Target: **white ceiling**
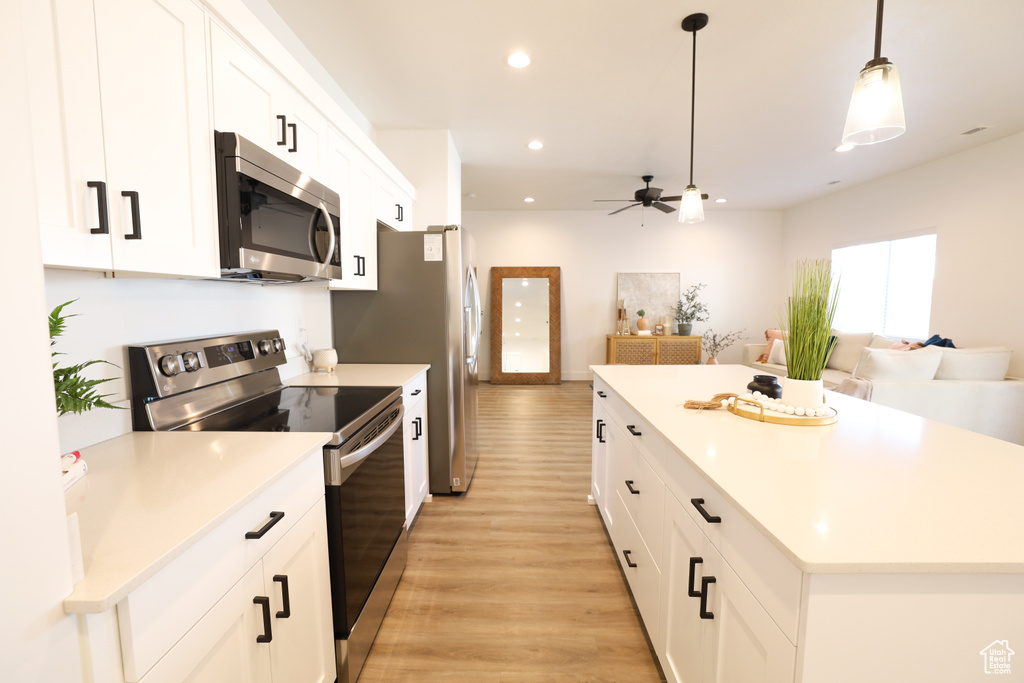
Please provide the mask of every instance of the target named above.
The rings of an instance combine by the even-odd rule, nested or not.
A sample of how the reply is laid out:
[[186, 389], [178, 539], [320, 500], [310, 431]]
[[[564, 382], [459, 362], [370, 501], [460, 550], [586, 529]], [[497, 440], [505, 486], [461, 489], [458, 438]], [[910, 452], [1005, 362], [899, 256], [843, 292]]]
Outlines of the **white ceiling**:
[[[463, 210], [618, 208], [616, 204], [593, 204], [595, 198], [629, 199], [643, 185], [639, 176], [650, 173], [667, 194], [680, 194], [688, 180], [692, 35], [680, 29], [681, 18], [695, 12], [708, 13], [710, 22], [697, 36], [695, 183], [713, 198], [727, 197], [725, 208], [778, 210], [1024, 130], [1024, 0], [890, 0], [885, 7], [882, 53], [900, 68], [908, 131], [897, 139], [836, 154], [855, 75], [872, 56], [876, 4], [871, 0], [686, 0], [679, 2], [612, 0], [268, 0], [376, 129], [450, 129], [463, 162]], [[527, 51], [534, 63], [521, 71], [506, 66], [505, 57], [517, 50]], [[525, 147], [532, 138], [545, 142], [537, 153]], [[991, 127], [972, 136], [960, 135], [977, 126]]]

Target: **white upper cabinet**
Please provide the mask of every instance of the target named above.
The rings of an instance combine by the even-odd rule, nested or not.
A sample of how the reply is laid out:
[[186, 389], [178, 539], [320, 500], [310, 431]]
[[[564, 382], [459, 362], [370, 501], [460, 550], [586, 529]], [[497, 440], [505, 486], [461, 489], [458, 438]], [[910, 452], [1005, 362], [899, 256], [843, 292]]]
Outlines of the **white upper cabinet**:
[[326, 119], [276, 72], [215, 22], [211, 22], [211, 44], [213, 83], [214, 126], [217, 131], [237, 133], [315, 179], [335, 189], [325, 178], [327, 171], [328, 128]]
[[128, 274], [211, 277], [218, 275], [213, 168], [203, 8], [189, 0], [140, 0], [128, 4], [110, 0], [74, 0], [54, 4], [26, 2], [28, 43], [37, 57], [31, 66], [33, 125], [44, 265], [107, 270]]
[[374, 194], [377, 220], [399, 231], [413, 231], [413, 199], [398, 186], [396, 182], [382, 171], [377, 170], [375, 175]]
[[372, 166], [368, 158], [341, 133], [332, 128], [329, 132], [328, 161], [325, 183], [339, 193], [341, 210], [341, 249], [343, 268], [343, 279], [330, 281], [330, 289], [371, 290], [377, 289], [377, 260], [376, 221], [374, 213], [372, 186]]

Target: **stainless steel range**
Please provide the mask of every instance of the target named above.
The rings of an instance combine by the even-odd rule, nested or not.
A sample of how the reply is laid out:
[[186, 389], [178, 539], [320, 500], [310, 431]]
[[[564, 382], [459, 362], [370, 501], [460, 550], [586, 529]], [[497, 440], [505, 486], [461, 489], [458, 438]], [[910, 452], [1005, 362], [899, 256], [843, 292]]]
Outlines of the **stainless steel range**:
[[133, 427], [137, 431], [289, 431], [333, 433], [324, 451], [324, 462], [333, 618], [340, 683], [352, 683], [357, 678], [406, 564], [407, 550], [404, 497], [403, 410], [400, 387], [291, 387], [282, 385], [277, 367], [285, 363], [284, 343], [277, 330], [128, 346]]

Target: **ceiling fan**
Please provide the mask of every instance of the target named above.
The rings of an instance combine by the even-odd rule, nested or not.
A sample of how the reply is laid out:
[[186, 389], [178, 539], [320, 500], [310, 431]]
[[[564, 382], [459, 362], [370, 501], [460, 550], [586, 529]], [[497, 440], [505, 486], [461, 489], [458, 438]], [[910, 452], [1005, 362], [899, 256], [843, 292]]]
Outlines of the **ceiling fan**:
[[[615, 210], [607, 215], [613, 215], [635, 206], [641, 205], [645, 207], [654, 207], [665, 213], [670, 213], [676, 211], [676, 207], [670, 206], [664, 202], [675, 201], [679, 201], [682, 199], [681, 195], [664, 197], [660, 195], [663, 189], [649, 186], [654, 177], [651, 175], [646, 175], [641, 178], [646, 183], [646, 187], [638, 190], [634, 194], [634, 200], [593, 200], [596, 202], [608, 202], [612, 201], [619, 202], [632, 202], [628, 206]], [[706, 194], [702, 198], [707, 199]]]

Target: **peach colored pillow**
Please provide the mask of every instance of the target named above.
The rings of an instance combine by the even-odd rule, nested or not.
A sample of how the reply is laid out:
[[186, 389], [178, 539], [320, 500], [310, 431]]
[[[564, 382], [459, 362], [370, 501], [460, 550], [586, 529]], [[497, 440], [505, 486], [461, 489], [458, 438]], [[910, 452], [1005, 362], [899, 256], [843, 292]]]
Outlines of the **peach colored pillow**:
[[905, 340], [902, 340], [891, 345], [889, 348], [895, 350], [901, 350], [905, 351], [914, 350], [922, 348], [923, 344], [922, 342], [909, 342]]
[[781, 341], [788, 335], [784, 335], [782, 331], [778, 329], [769, 329], [765, 331], [766, 345], [764, 353], [758, 358], [758, 362], [767, 362], [770, 354], [773, 343], [777, 340]]

